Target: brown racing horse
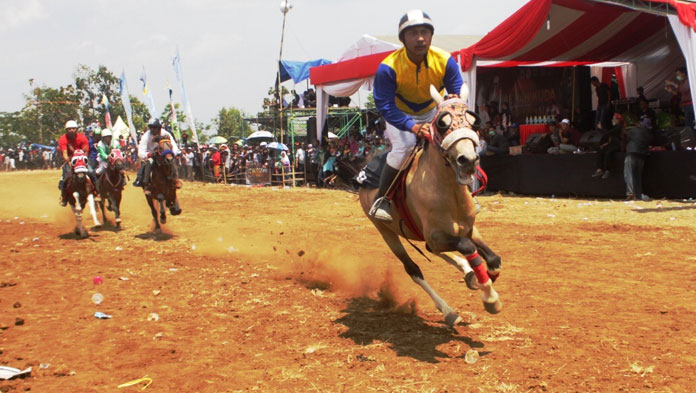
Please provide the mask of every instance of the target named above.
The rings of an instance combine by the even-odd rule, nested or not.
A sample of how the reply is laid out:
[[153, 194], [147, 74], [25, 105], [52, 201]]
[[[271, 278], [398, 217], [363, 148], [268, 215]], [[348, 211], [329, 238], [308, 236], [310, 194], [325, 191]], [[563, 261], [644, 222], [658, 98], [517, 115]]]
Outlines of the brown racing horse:
[[[155, 225], [155, 232], [160, 232], [161, 228], [160, 224], [166, 223], [165, 204], [169, 209], [171, 214], [175, 216], [181, 214], [182, 210], [179, 205], [178, 199], [176, 194], [177, 189], [181, 187], [181, 182], [177, 178], [177, 170], [172, 149], [172, 144], [169, 138], [159, 138], [158, 142], [158, 146], [152, 154], [153, 162], [151, 170], [150, 191], [149, 196], [146, 192], [146, 198], [151, 210]], [[155, 203], [155, 199], [159, 204], [159, 221]]]
[[[483, 241], [474, 225], [476, 214], [475, 203], [468, 187], [479, 161], [476, 149], [479, 143], [478, 135], [472, 128], [479, 116], [468, 110], [466, 103], [469, 88], [464, 84], [460, 95], [452, 94], [444, 98], [431, 85], [431, 95], [438, 104], [437, 112], [430, 126], [431, 133], [421, 152], [416, 155], [405, 176], [405, 206], [410, 214], [402, 214], [402, 210], [392, 208], [393, 221], [389, 224], [370, 217], [368, 213], [378, 190], [360, 187], [359, 195], [362, 208], [376, 227], [391, 250], [403, 264], [407, 273], [431, 298], [449, 325], [458, 324], [462, 319], [426, 282], [420, 269], [409, 256], [398, 237], [425, 241], [427, 249], [464, 273], [469, 289], [480, 289], [484, 307], [490, 313], [498, 313], [502, 308], [502, 304], [493, 286], [493, 280], [498, 276], [501, 266], [501, 259]], [[412, 217], [410, 229], [402, 224], [407, 215]]]
[[[105, 169], [98, 177], [98, 181], [101, 200], [99, 204], [102, 214], [103, 222], [106, 223], [106, 219], [105, 210], [114, 211], [115, 217], [115, 227], [121, 228], [120, 207], [123, 189], [125, 185], [125, 159], [121, 151], [117, 149], [113, 149], [110, 153], [108, 159], [108, 163]], [[104, 200], [108, 201], [107, 209], [105, 209]]]
[[88, 174], [83, 172], [77, 173], [73, 173], [68, 178], [65, 183], [65, 200], [70, 206], [76, 221], [76, 225], [74, 229], [74, 233], [81, 238], [88, 238], [89, 234], [82, 222], [82, 215], [84, 207], [88, 204], [96, 226], [101, 226], [96, 217], [96, 212], [94, 198], [93, 194], [94, 190], [94, 186], [87, 175]]

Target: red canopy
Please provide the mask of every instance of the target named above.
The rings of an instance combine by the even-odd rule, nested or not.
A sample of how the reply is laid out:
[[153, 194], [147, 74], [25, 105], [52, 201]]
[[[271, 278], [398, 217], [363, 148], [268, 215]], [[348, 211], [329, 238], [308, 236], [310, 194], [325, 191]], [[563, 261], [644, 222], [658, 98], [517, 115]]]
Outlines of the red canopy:
[[[468, 70], [475, 56], [478, 60], [505, 60], [499, 66], [509, 67], [549, 61], [563, 62], [562, 66], [579, 65], [609, 61], [628, 62], [640, 62], [648, 60], [646, 56], [656, 55], [648, 61], [659, 61], [671, 55], [663, 50], [680, 52], [674, 40], [670, 25], [663, 16], [615, 5], [587, 0], [532, 0], [485, 36], [477, 43], [460, 51], [460, 64], [463, 70]], [[652, 0], [662, 6], [669, 5], [676, 9], [682, 23], [692, 28], [696, 27], [696, 4], [689, 4], [672, 0]]]

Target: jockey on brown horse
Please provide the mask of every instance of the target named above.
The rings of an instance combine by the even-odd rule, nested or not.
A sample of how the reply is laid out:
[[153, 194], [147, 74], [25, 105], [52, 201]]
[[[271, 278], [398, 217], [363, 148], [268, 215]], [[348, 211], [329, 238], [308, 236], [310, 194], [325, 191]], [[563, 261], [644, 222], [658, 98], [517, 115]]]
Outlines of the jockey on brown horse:
[[[479, 143], [478, 136], [473, 129], [478, 117], [467, 108], [468, 88], [462, 82], [458, 66], [449, 53], [430, 46], [434, 29], [429, 16], [418, 9], [404, 14], [399, 24], [399, 37], [405, 46], [387, 56], [378, 69], [374, 84], [375, 103], [387, 123], [386, 133], [392, 144], [377, 190], [361, 187], [360, 198], [362, 206], [394, 254], [399, 258], [410, 277], [430, 296], [449, 324], [456, 324], [461, 318], [426, 282], [420, 269], [407, 254], [398, 237], [425, 241], [427, 249], [466, 274], [467, 284], [471, 289], [481, 289], [484, 307], [489, 312], [497, 314], [503, 307], [492, 283], [499, 273], [501, 263], [500, 258], [482, 240], [474, 225], [476, 211], [469, 187], [479, 159], [475, 149]], [[407, 175], [398, 186], [402, 196], [397, 213], [393, 212], [386, 196], [404, 164], [409, 164], [407, 157], [416, 157], [406, 171]], [[429, 141], [420, 153], [411, 155], [418, 135]], [[444, 86], [449, 94], [444, 102], [439, 92]]]
[[[58, 148], [62, 153], [64, 164], [62, 168], [62, 175], [58, 187], [61, 191], [61, 198], [60, 202], [61, 206], [66, 206], [67, 202], [65, 195], [65, 189], [64, 185], [66, 180], [71, 176], [72, 168], [72, 159], [75, 151], [80, 150], [83, 154], [88, 156], [89, 152], [89, 141], [83, 133], [78, 132], [78, 127], [77, 122], [73, 120], [68, 120], [65, 125], [66, 132], [59, 139], [58, 144]], [[87, 173], [94, 186], [96, 184], [96, 178], [92, 169], [87, 165]]]
[[114, 210], [116, 227], [120, 228], [121, 221], [120, 216], [120, 205], [122, 197], [122, 190], [126, 184], [124, 171], [125, 169], [125, 159], [120, 149], [120, 143], [112, 141], [112, 134], [111, 130], [107, 128], [102, 131], [102, 138], [97, 146], [99, 166], [96, 171], [98, 178], [98, 189], [101, 196], [100, 207], [101, 208], [103, 221], [106, 222], [104, 201], [108, 202], [107, 210]]
[[[148, 124], [149, 130], [143, 134], [138, 146], [138, 156], [141, 160], [145, 160], [143, 165], [138, 172], [137, 177], [133, 185], [137, 187], [142, 186], [146, 195], [150, 194], [149, 185], [150, 187], [150, 175], [154, 161], [151, 155], [154, 150], [159, 147], [159, 139], [169, 139], [171, 142], [171, 150], [173, 155], [179, 155], [181, 152], [176, 142], [170, 133], [166, 130], [162, 130], [162, 126], [158, 118], [152, 118]], [[181, 181], [176, 178], [176, 184], [177, 188], [181, 188]]]

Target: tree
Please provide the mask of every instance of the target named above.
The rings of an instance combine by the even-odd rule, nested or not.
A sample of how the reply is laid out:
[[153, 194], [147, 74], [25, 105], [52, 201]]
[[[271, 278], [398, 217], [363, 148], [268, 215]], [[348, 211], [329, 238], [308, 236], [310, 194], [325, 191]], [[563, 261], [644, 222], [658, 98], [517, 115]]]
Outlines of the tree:
[[228, 109], [223, 107], [219, 112], [217, 118], [213, 120], [213, 122], [217, 128], [217, 134], [228, 138], [235, 137], [245, 137], [249, 132], [249, 125], [244, 120], [245, 115], [241, 110], [234, 108], [230, 108]]
[[25, 95], [26, 105], [22, 112], [22, 116], [24, 124], [22, 128], [23, 136], [32, 142], [37, 141], [40, 143], [44, 143], [49, 140], [56, 140], [63, 132], [64, 125], [67, 120], [79, 120], [79, 99], [76, 90], [71, 84], [66, 87], [53, 88], [45, 87], [37, 87], [33, 89], [31, 95]]
[[[171, 105], [166, 105], [160, 116], [160, 120], [164, 127], [168, 129], [173, 131], [171, 119]], [[176, 115], [176, 120], [177, 122], [176, 127], [180, 128], [182, 123], [185, 123], [187, 119], [185, 113], [180, 108], [179, 103], [174, 103], [174, 108]]]
[[375, 101], [374, 100], [374, 96], [372, 92], [368, 95], [365, 105], [365, 108], [368, 109], [375, 109], [376, 107]]
[[84, 124], [88, 124], [98, 120], [103, 123], [105, 117], [106, 109], [101, 103], [104, 94], [109, 101], [111, 108], [110, 112], [113, 120], [120, 115], [125, 118], [125, 112], [120, 101], [120, 79], [104, 66], [100, 65], [96, 71], [85, 65], [78, 65], [74, 74], [77, 96], [81, 104], [81, 116]]

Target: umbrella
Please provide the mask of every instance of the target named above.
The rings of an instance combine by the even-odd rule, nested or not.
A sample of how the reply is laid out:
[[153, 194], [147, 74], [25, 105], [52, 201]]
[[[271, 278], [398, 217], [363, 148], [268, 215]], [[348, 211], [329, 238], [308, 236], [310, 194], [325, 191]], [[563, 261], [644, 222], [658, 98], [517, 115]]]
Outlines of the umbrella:
[[328, 135], [327, 135], [329, 139], [335, 139], [339, 137], [335, 134], [331, 132], [328, 132]]
[[288, 151], [289, 150], [287, 146], [285, 144], [278, 142], [272, 142], [267, 145], [267, 148], [271, 149], [280, 150], [284, 150]]
[[215, 136], [208, 141], [208, 143], [216, 144], [220, 144], [227, 143], [227, 139], [221, 136]]
[[267, 138], [274, 139], [273, 134], [268, 131], [256, 131], [248, 136], [247, 139], [260, 139]]

